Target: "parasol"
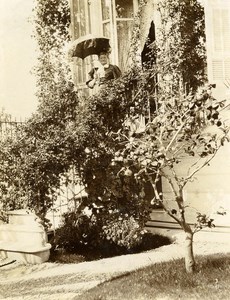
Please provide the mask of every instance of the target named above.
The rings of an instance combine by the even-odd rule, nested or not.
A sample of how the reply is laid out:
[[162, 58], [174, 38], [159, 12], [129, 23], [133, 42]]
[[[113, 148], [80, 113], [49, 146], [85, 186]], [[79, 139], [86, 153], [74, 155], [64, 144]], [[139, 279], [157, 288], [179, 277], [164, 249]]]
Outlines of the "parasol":
[[78, 57], [82, 59], [90, 55], [98, 55], [99, 53], [104, 51], [107, 52], [110, 50], [109, 38], [104, 37], [100, 36], [94, 36], [90, 34], [90, 35], [83, 36], [74, 41], [71, 47], [72, 57]]

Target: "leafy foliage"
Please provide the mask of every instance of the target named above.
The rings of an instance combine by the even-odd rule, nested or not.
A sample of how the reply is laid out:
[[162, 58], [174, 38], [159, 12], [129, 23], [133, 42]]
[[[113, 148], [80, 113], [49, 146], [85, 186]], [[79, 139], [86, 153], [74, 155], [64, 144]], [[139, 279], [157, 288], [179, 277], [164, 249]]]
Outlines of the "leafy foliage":
[[[64, 176], [68, 184], [68, 171], [74, 167], [88, 194], [88, 198], [78, 199], [78, 207], [70, 219], [75, 228], [73, 232], [67, 226], [63, 228], [62, 236], [73, 236], [73, 240], [83, 236], [83, 231], [104, 233], [114, 242], [128, 248], [140, 242], [143, 228], [151, 210], [151, 203], [160, 204], [169, 215], [179, 223], [192, 240], [193, 233], [205, 226], [212, 227], [212, 221], [205, 216], [199, 215], [196, 225], [192, 229], [186, 219], [186, 206], [184, 200], [184, 189], [193, 176], [213, 159], [218, 151], [228, 139], [228, 128], [221, 119], [221, 112], [224, 104], [213, 98], [211, 92], [212, 86], [197, 87], [205, 81], [204, 74], [203, 29], [203, 13], [197, 1], [171, 1], [166, 10], [162, 10], [167, 1], [162, 1], [159, 8], [162, 13], [163, 26], [162, 37], [149, 53], [151, 62], [142, 68], [136, 64], [118, 80], [108, 83], [98, 94], [80, 101], [70, 80], [70, 71], [64, 56], [64, 46], [68, 38], [68, 16], [67, 1], [50, 1], [46, 3], [38, 0], [36, 14], [36, 32], [40, 51], [39, 62], [36, 72], [38, 89], [37, 93], [40, 103], [37, 112], [16, 135], [15, 140], [8, 141], [1, 149], [0, 155], [4, 157], [7, 167], [7, 177], [1, 172], [5, 182], [18, 192], [14, 203], [25, 205], [34, 209], [44, 221], [48, 209], [52, 207]], [[161, 177], [166, 180], [172, 191], [172, 196], [169, 200], [162, 196], [157, 187]], [[186, 174], [182, 175], [177, 172], [186, 157], [193, 157], [194, 161]], [[146, 197], [146, 184], [151, 184], [153, 195], [152, 199]], [[90, 219], [80, 215], [86, 207], [91, 211]], [[136, 29], [133, 45], [140, 34]], [[69, 241], [64, 239], [65, 247], [71, 247]], [[78, 227], [80, 223], [87, 225], [86, 229]], [[145, 124], [139, 122], [140, 116], [145, 120]], [[157, 57], [157, 65], [153, 63], [153, 57]], [[9, 186], [5, 190], [9, 200]], [[125, 236], [120, 235], [117, 230], [122, 230]]]
[[111, 220], [111, 219], [107, 221], [107, 224], [102, 227], [102, 231], [105, 236], [107, 240], [111, 240], [114, 243], [120, 246], [122, 246], [128, 249], [131, 249], [136, 247], [140, 245], [142, 242], [143, 237], [146, 232], [138, 223], [132, 216], [130, 217], [119, 214], [115, 219]]
[[[144, 106], [142, 106], [142, 113], [146, 118], [146, 125], [141, 131], [127, 132], [126, 125], [114, 135], [114, 140], [118, 142], [122, 146], [113, 159], [115, 165], [120, 164], [120, 171], [129, 176], [133, 176], [138, 184], [143, 186], [147, 182], [151, 183], [154, 193], [153, 202], [161, 205], [168, 215], [178, 222], [185, 232], [190, 235], [191, 239], [194, 233], [205, 227], [213, 227], [213, 220], [209, 219], [207, 215], [198, 214], [194, 227], [190, 227], [186, 219], [186, 212], [189, 208], [185, 202], [184, 193], [186, 185], [193, 179], [194, 175], [207, 165], [216, 155], [218, 151], [229, 139], [228, 135], [229, 131], [229, 127], [221, 119], [221, 110], [224, 109], [224, 103], [213, 98], [211, 91], [212, 85], [208, 85], [199, 89], [195, 92], [191, 92], [187, 94], [173, 88], [169, 90], [159, 89], [154, 99], [155, 103], [155, 111], [151, 114], [146, 116]], [[152, 100], [152, 93], [147, 94], [149, 77], [147, 71], [142, 77], [140, 96], [149, 102]], [[163, 178], [165, 183], [171, 188], [171, 194], [169, 198], [161, 194], [157, 188], [158, 181]], [[192, 158], [191, 162], [182, 175], [181, 171], [184, 167], [186, 160], [190, 157]], [[152, 66], [150, 73], [154, 74], [156, 66]], [[140, 112], [141, 107], [138, 103], [137, 111]], [[143, 87], [145, 83], [146, 88]]]
[[[193, 179], [194, 175], [207, 165], [214, 158], [218, 151], [228, 140], [229, 127], [221, 119], [221, 111], [224, 107], [224, 103], [212, 98], [212, 85], [204, 85], [205, 79], [204, 29], [203, 11], [197, 1], [170, 1], [172, 2], [161, 1], [159, 7], [163, 23], [161, 36], [158, 41], [157, 46], [153, 45], [149, 52], [150, 58], [157, 57], [157, 66], [150, 60], [145, 66], [144, 72], [139, 71], [140, 77], [136, 77], [136, 82], [132, 89], [132, 108], [129, 113], [129, 121], [122, 124], [122, 128], [113, 134], [114, 142], [120, 145], [112, 160], [113, 165], [120, 168], [118, 174], [122, 174], [127, 178], [134, 178], [140, 187], [141, 194], [145, 197], [143, 186], [149, 181], [154, 192], [153, 202], [161, 205], [168, 215], [178, 222], [187, 235], [189, 253], [186, 257], [186, 265], [188, 273], [194, 270], [194, 258], [192, 252], [192, 242], [193, 234], [204, 227], [213, 227], [213, 220], [202, 214], [197, 214], [197, 221], [192, 228], [188, 223], [186, 217], [187, 206], [184, 197], [184, 191], [187, 184]], [[169, 186], [172, 192], [170, 198], [167, 198], [158, 191], [157, 184], [162, 177]], [[191, 165], [186, 169], [185, 174], [181, 174], [181, 169], [188, 157], [193, 157]], [[133, 126], [140, 115], [145, 119], [145, 127]]]
[[17, 175], [19, 171], [19, 167], [12, 151], [12, 142], [16, 141], [16, 134], [17, 130], [20, 125], [16, 124], [13, 120], [11, 115], [7, 113], [3, 108], [0, 113], [0, 125], [1, 129], [0, 138], [0, 162], [1, 160], [0, 169], [0, 195], [1, 203], [0, 201], [1, 217], [2, 220], [7, 220], [6, 210], [11, 209], [16, 209], [21, 206], [20, 199], [18, 199], [18, 203], [15, 202], [15, 196], [18, 195], [18, 191], [20, 188], [20, 181]]
[[90, 216], [83, 212], [81, 215], [76, 215], [75, 211], [71, 211], [64, 214], [62, 225], [57, 229], [52, 241], [54, 255], [61, 249], [67, 253], [75, 253], [82, 254], [87, 259], [92, 259], [106, 257], [130, 253], [136, 253], [156, 248], [171, 243], [170, 239], [165, 237], [153, 234], [142, 229], [138, 224], [133, 217], [123, 216], [117, 214], [112, 220], [107, 216], [106, 222], [96, 219], [95, 216]]
[[[69, 136], [64, 133], [71, 122], [76, 119], [76, 113], [75, 108], [78, 103], [78, 99], [71, 81], [70, 70], [65, 57], [65, 46], [69, 39], [68, 28], [70, 21], [70, 14], [68, 5], [68, 1], [53, 0], [44, 2], [44, 1], [37, 0], [34, 12], [35, 37], [38, 45], [38, 64], [34, 71], [37, 79], [37, 95], [39, 102], [38, 110], [25, 125], [16, 132], [14, 137], [5, 141], [1, 148], [1, 158], [4, 159], [5, 165], [1, 171], [2, 181], [2, 190], [5, 195], [4, 202], [9, 209], [13, 209], [27, 206], [33, 209], [45, 220], [45, 216], [47, 211], [53, 204], [57, 196], [56, 189], [60, 187], [61, 175], [69, 169], [68, 155], [71, 142]], [[13, 196], [11, 191], [15, 191]]]
[[197, 87], [204, 83], [206, 76], [205, 72], [206, 66], [205, 33], [204, 9], [198, 0], [175, 0], [169, 1], [165, 0], [161, 0], [158, 5], [158, 9], [162, 25], [160, 28], [157, 39], [157, 62], [160, 68], [161, 78], [161, 84], [170, 84], [172, 88], [183, 89], [187, 92], [191, 89], [195, 91]]
[[99, 223], [85, 214], [77, 215], [74, 211], [63, 214], [63, 220], [62, 224], [55, 233], [54, 239], [52, 242], [54, 247], [58, 248], [62, 248], [68, 251], [75, 251], [73, 250], [83, 251], [86, 249], [96, 248], [101, 244], [100, 229]]

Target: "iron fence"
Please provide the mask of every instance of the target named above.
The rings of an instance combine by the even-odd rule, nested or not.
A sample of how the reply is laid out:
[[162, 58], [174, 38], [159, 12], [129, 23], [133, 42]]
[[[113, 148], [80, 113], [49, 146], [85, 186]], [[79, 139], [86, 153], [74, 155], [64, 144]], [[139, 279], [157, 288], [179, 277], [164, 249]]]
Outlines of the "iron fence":
[[12, 118], [11, 116], [1, 117], [0, 115], [0, 139], [3, 139], [9, 137], [13, 137], [14, 134], [16, 129], [20, 126], [25, 123], [25, 120], [20, 119], [20, 120], [15, 119], [17, 118]]

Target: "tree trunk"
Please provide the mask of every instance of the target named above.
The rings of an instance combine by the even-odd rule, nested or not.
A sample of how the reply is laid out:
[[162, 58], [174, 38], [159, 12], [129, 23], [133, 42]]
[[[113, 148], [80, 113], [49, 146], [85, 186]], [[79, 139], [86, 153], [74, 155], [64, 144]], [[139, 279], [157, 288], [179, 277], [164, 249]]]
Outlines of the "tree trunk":
[[189, 273], [193, 273], [195, 268], [195, 261], [193, 251], [193, 234], [191, 230], [185, 232], [186, 237], [185, 238], [185, 262], [186, 272]]

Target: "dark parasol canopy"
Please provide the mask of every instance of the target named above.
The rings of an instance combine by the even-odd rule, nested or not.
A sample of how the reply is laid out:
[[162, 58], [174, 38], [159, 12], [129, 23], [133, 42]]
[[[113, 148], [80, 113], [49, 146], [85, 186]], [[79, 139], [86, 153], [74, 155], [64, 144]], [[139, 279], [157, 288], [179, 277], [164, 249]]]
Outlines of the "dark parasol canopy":
[[97, 55], [101, 52], [106, 51], [104, 52], [108, 52], [110, 49], [109, 39], [105, 37], [101, 37], [93, 36], [92, 34], [81, 37], [73, 42], [72, 47], [72, 57], [78, 57], [82, 59], [90, 55]]

